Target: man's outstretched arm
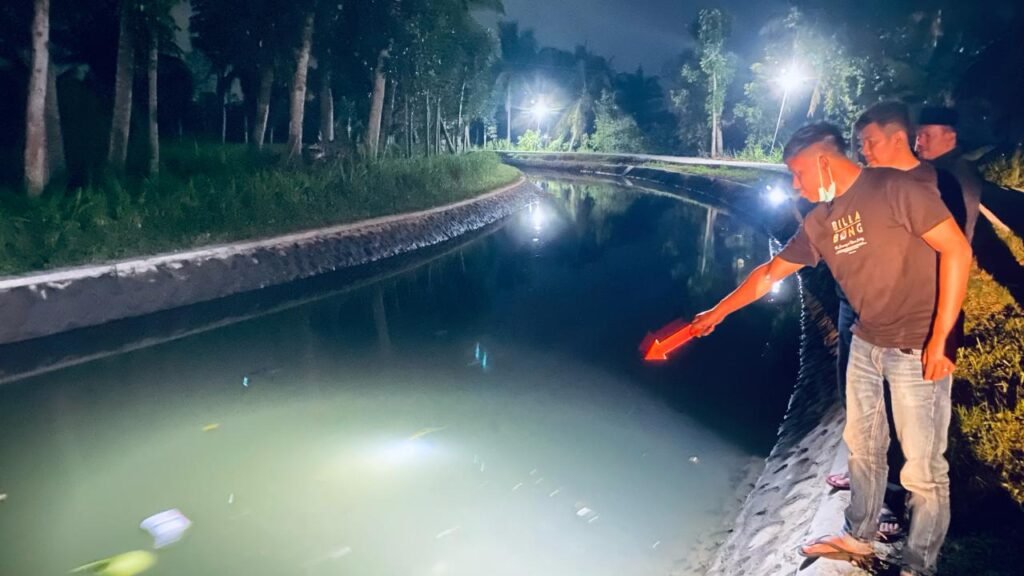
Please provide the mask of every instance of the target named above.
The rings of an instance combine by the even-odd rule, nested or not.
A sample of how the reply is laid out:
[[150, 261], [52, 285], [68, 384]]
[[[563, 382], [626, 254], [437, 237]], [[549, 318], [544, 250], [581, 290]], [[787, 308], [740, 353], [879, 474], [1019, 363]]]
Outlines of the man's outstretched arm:
[[803, 265], [789, 262], [776, 255], [772, 260], [761, 265], [754, 269], [738, 288], [728, 295], [713, 308], [696, 316], [692, 324], [694, 332], [697, 336], [704, 336], [711, 333], [720, 322], [727, 316], [759, 299], [769, 292], [773, 284], [791, 275], [803, 267]]

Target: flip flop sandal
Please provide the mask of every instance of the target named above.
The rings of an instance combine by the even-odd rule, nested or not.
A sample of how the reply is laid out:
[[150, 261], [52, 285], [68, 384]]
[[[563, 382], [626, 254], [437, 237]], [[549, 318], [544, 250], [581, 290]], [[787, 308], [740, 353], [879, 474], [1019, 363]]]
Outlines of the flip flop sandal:
[[826, 483], [833, 488], [837, 490], [850, 490], [850, 478], [848, 473], [839, 473], [837, 474], [832, 474], [826, 477]]
[[882, 530], [880, 527], [876, 534], [876, 540], [883, 543], [890, 544], [899, 540], [904, 536], [904, 532], [900, 518], [895, 515], [891, 510], [883, 510], [879, 516], [879, 524], [892, 524], [896, 526], [896, 530]]
[[[861, 553], [850, 550], [834, 542], [839, 537], [835, 536], [824, 536], [806, 544], [801, 545], [797, 550], [798, 554], [805, 558], [825, 558], [850, 562], [867, 560], [873, 556], [873, 553]], [[814, 553], [809, 552], [805, 549], [820, 546], [825, 548], [825, 551]]]

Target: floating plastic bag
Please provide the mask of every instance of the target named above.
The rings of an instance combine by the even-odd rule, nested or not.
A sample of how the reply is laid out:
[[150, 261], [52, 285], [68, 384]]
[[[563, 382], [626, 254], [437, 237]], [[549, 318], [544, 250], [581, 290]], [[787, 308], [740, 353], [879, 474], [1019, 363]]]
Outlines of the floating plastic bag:
[[191, 524], [190, 520], [177, 509], [170, 509], [149, 517], [142, 521], [139, 527], [148, 532], [154, 539], [154, 548], [159, 549], [179, 541]]

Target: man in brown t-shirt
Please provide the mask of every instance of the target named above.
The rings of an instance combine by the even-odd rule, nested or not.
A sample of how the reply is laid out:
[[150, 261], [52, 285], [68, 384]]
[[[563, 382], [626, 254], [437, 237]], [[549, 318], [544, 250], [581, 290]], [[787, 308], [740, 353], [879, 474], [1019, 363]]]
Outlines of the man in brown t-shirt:
[[793, 184], [803, 197], [817, 203], [787, 246], [769, 262], [760, 266], [732, 293], [693, 321], [696, 334], [707, 335], [728, 315], [765, 295], [773, 284], [805, 266], [813, 266], [824, 260], [859, 316], [855, 324], [847, 381], [847, 423], [843, 435], [850, 449], [851, 500], [843, 533], [818, 539], [801, 548], [801, 554], [814, 557], [838, 552], [853, 555], [871, 555], [886, 482], [886, 450], [889, 440], [882, 382], [890, 382], [893, 413], [907, 463], [901, 474], [902, 485], [911, 493], [911, 523], [903, 557], [903, 574], [933, 574], [949, 521], [948, 465], [944, 457], [951, 409], [949, 394], [954, 363], [945, 354], [945, 342], [956, 321], [964, 297], [972, 250], [932, 186], [896, 169], [862, 168], [845, 156], [845, 143], [838, 129], [825, 123], [802, 127], [785, 146], [784, 158], [794, 176]]

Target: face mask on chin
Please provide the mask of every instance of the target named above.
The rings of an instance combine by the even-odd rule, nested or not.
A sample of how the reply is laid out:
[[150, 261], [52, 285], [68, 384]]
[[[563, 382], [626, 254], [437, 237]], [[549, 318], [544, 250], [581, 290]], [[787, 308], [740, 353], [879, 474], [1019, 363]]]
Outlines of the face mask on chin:
[[830, 202], [836, 197], [836, 184], [833, 176], [831, 172], [831, 168], [829, 165], [828, 172], [831, 182], [830, 186], [827, 189], [823, 184], [822, 172], [820, 166], [820, 157], [818, 162], [816, 162], [819, 174], [819, 186], [818, 190], [819, 198], [818, 202]]

